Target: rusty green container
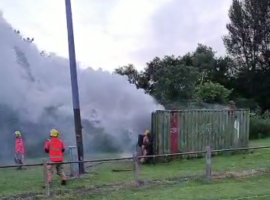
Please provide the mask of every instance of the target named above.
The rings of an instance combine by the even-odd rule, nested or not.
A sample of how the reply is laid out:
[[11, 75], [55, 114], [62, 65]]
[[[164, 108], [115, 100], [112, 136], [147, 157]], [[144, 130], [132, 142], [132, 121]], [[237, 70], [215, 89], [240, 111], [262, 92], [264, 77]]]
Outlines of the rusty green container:
[[158, 110], [152, 114], [152, 132], [154, 135], [154, 147], [156, 155], [157, 154], [202, 151], [206, 149], [204, 148], [209, 145], [213, 150], [248, 147], [249, 137], [249, 131], [250, 111], [245, 109], [229, 110], [213, 110], [199, 109], [197, 110]]

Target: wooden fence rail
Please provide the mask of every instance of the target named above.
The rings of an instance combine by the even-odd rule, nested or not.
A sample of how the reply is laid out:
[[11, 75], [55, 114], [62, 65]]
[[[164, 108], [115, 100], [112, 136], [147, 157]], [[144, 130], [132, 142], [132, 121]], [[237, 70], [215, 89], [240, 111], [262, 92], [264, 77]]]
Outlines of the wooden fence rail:
[[[120, 161], [129, 160], [133, 160], [133, 155], [132, 157], [116, 158], [95, 159], [91, 160], [77, 161], [66, 161], [59, 164], [66, 164], [81, 163], [79, 162], [86, 163], [92, 163], [105, 162]], [[162, 158], [177, 156], [193, 155], [198, 154], [206, 154], [206, 149], [205, 151], [201, 151], [187, 152], [181, 153], [163, 154], [155, 155], [141, 156], [137, 156], [137, 159], [146, 158]], [[215, 150], [211, 150], [212, 153], [216, 153], [240, 151], [252, 150], [261, 149], [266, 149], [270, 148], [270, 146], [260, 146], [256, 147], [251, 147], [241, 148], [225, 149]], [[29, 167], [38, 166], [43, 166], [43, 163], [35, 163], [31, 164], [25, 164], [21, 166]], [[15, 168], [19, 166], [17, 165], [0, 165], [0, 169], [3, 168]], [[47, 165], [54, 165], [54, 163], [52, 163], [48, 162]]]
[[[144, 182], [140, 180], [140, 173], [139, 159], [144, 158], [160, 158], [164, 157], [181, 156], [185, 155], [204, 154], [205, 156], [205, 174], [203, 175], [208, 181], [211, 180], [212, 176], [212, 169], [211, 171], [212, 166], [211, 161], [212, 153], [226, 152], [237, 151], [251, 150], [260, 149], [265, 149], [270, 148], [270, 146], [265, 146], [253, 147], [243, 148], [227, 149], [215, 150], [211, 150], [210, 146], [206, 146], [204, 151], [188, 152], [182, 153], [166, 154], [156, 155], [142, 156], [138, 156], [134, 153], [132, 157], [118, 158], [112, 158], [102, 159], [88, 160], [82, 161], [80, 162], [86, 163], [105, 162], [120, 161], [129, 160], [133, 160], [133, 170], [134, 180], [137, 186], [139, 186]], [[45, 195], [50, 198], [51, 194], [50, 186], [47, 181], [47, 167], [48, 165], [52, 165], [55, 163], [48, 163], [45, 159], [42, 163], [30, 164], [26, 164], [22, 166], [43, 166], [44, 185], [45, 191]], [[0, 166], [0, 168], [10, 168], [17, 167], [17, 165], [7, 165], [3, 166]], [[78, 163], [81, 161], [70, 161], [66, 162], [62, 162], [62, 164], [67, 164]]]
[[[204, 175], [202, 173], [202, 178], [205, 177], [206, 182], [207, 181], [211, 181], [212, 177], [212, 165], [211, 156], [213, 152], [239, 151], [246, 150], [263, 149], [270, 148], [270, 146], [263, 146], [257, 147], [243, 148], [231, 149], [215, 150], [211, 150], [210, 146], [206, 146], [205, 151], [193, 152], [179, 153], [173, 154], [151, 155], [153, 156], [136, 156], [136, 154], [133, 154], [133, 157], [109, 159], [94, 160], [94, 162], [99, 162], [121, 160], [133, 160], [133, 170], [134, 182], [135, 182], [137, 186], [141, 186], [144, 180], [140, 180], [140, 170], [139, 159], [149, 157], [147, 158], [163, 157], [176, 156], [183, 155], [187, 155], [203, 153], [205, 154], [205, 171]], [[51, 194], [50, 191], [50, 185], [47, 184], [46, 174], [44, 174], [45, 194], [49, 198]], [[48, 163], [44, 163], [44, 168], [46, 168]], [[87, 162], [89, 161], [85, 161], [83, 162]], [[66, 162], [69, 163], [71, 162]]]

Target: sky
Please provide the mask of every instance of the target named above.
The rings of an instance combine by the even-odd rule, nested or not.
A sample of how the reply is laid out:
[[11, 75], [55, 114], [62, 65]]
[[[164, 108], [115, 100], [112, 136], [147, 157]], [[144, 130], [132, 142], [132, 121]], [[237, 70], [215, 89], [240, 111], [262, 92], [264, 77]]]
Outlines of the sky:
[[[231, 4], [231, 0], [116, 0], [71, 0], [72, 2], [75, 43], [77, 61], [83, 62], [83, 67], [90, 66], [95, 69], [101, 68], [110, 71], [117, 67], [132, 63], [140, 70], [144, 68], [146, 63], [157, 56], [162, 57], [165, 55], [182, 55], [195, 49], [198, 43], [202, 43], [211, 46], [219, 54], [224, 54], [225, 52], [221, 37], [226, 34], [226, 24], [228, 21], [228, 10]], [[68, 51], [67, 34], [65, 12], [65, 0], [0, 0], [0, 8], [4, 17], [13, 27], [19, 29], [25, 36], [34, 37], [37, 45], [39, 49], [55, 53], [64, 57], [68, 57]]]

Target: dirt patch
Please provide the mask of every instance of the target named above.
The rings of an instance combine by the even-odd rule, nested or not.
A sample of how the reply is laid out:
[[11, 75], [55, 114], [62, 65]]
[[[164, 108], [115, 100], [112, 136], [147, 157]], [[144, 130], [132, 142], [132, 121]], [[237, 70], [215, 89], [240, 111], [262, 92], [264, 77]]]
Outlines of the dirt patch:
[[0, 197], [0, 200], [31, 200], [35, 198], [42, 197], [42, 196], [41, 192], [39, 195], [39, 193], [29, 192], [30, 193], [25, 193], [12, 196], [6, 197]]
[[224, 172], [216, 173], [212, 173], [212, 177], [215, 179], [219, 179], [232, 178], [245, 178], [262, 174], [266, 173], [270, 173], [270, 169], [266, 168], [257, 168], [259, 169], [244, 170], [238, 171]]

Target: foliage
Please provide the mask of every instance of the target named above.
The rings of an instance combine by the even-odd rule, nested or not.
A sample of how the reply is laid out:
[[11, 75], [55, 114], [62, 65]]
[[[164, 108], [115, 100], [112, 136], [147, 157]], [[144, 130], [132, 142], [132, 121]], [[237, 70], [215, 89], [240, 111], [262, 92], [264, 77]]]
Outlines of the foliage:
[[195, 89], [197, 97], [202, 101], [206, 102], [207, 103], [217, 103], [222, 104], [226, 102], [228, 97], [232, 91], [233, 90], [229, 90], [220, 84], [218, 83], [208, 82], [203, 83], [205, 84], [199, 85]]
[[[196, 101], [197, 93], [195, 88], [197, 88], [206, 82], [210, 82], [217, 83], [217, 86], [221, 85], [228, 86], [220, 92], [224, 92], [225, 98], [222, 97], [218, 102], [223, 102], [227, 98], [226, 91], [231, 91], [232, 89], [230, 82], [230, 74], [228, 71], [229, 66], [232, 66], [232, 60], [227, 57], [223, 58], [216, 58], [215, 53], [211, 48], [201, 44], [199, 44], [196, 50], [192, 53], [187, 53], [186, 55], [177, 57], [173, 55], [162, 58], [157, 57], [147, 63], [145, 68], [143, 71], [139, 72], [135, 70], [133, 65], [121, 67], [115, 70], [116, 73], [127, 76], [130, 83], [135, 84], [137, 88], [141, 88], [154, 97], [161, 103], [165, 105], [165, 107], [173, 107], [170, 105], [182, 105], [178, 107], [181, 108], [184, 102], [192, 102]], [[208, 98], [205, 102], [209, 102]]]
[[270, 108], [270, 89], [269, 91], [270, 83], [269, 79], [270, 71], [270, 48], [269, 50], [270, 42], [270, 29], [269, 25], [270, 19], [270, 0], [259, 1], [255, 0], [246, 0], [242, 1], [238, 0], [234, 0], [229, 11], [229, 15], [230, 23], [227, 24], [228, 35], [223, 38], [226, 49], [230, 56], [233, 58], [237, 65], [237, 80], [234, 86], [235, 91], [239, 93], [242, 97], [255, 99], [259, 104], [263, 113]]
[[128, 80], [131, 84], [135, 84], [137, 87], [138, 89], [139, 87], [139, 74], [138, 72], [132, 64], [128, 64], [127, 66], [120, 67], [116, 69], [115, 68], [115, 73], [125, 76], [127, 76]]
[[[223, 37], [224, 45], [229, 54], [218, 58], [215, 51], [211, 47], [201, 44], [198, 45], [194, 52], [189, 52], [182, 56], [166, 56], [162, 58], [157, 57], [147, 63], [144, 71], [138, 72], [133, 65], [116, 69], [116, 73], [128, 76], [130, 83], [134, 83], [139, 88], [141, 88], [154, 97], [160, 102], [166, 105], [177, 104], [180, 102], [194, 100], [198, 95], [207, 102], [216, 102], [223, 103], [227, 99], [232, 99], [241, 107], [246, 107], [258, 110], [257, 104], [262, 114], [270, 108], [270, 78], [270, 30], [269, 26], [270, 20], [270, 0], [261, 1], [253, 0], [233, 0], [233, 1], [228, 13], [230, 21], [226, 26], [228, 34]], [[213, 83], [212, 85], [204, 85], [205, 81]], [[200, 95], [206, 95], [206, 90], [210, 99]], [[219, 96], [222, 92], [223, 97]], [[216, 94], [219, 89], [219, 95]], [[220, 85], [224, 87], [216, 87]], [[245, 99], [245, 103], [241, 100]]]
[[191, 99], [193, 96], [193, 91], [195, 87], [198, 76], [198, 71], [195, 67], [185, 65], [182, 61], [180, 57], [166, 56], [162, 59], [156, 58], [147, 64], [147, 69], [144, 75], [150, 77], [149, 83], [151, 83], [149, 93], [156, 98], [161, 102], [164, 103], [168, 101], [173, 102], [183, 99]]
[[263, 118], [259, 116], [253, 116], [255, 117], [251, 117], [250, 122], [250, 139], [258, 139], [268, 137], [270, 137], [270, 118]]

